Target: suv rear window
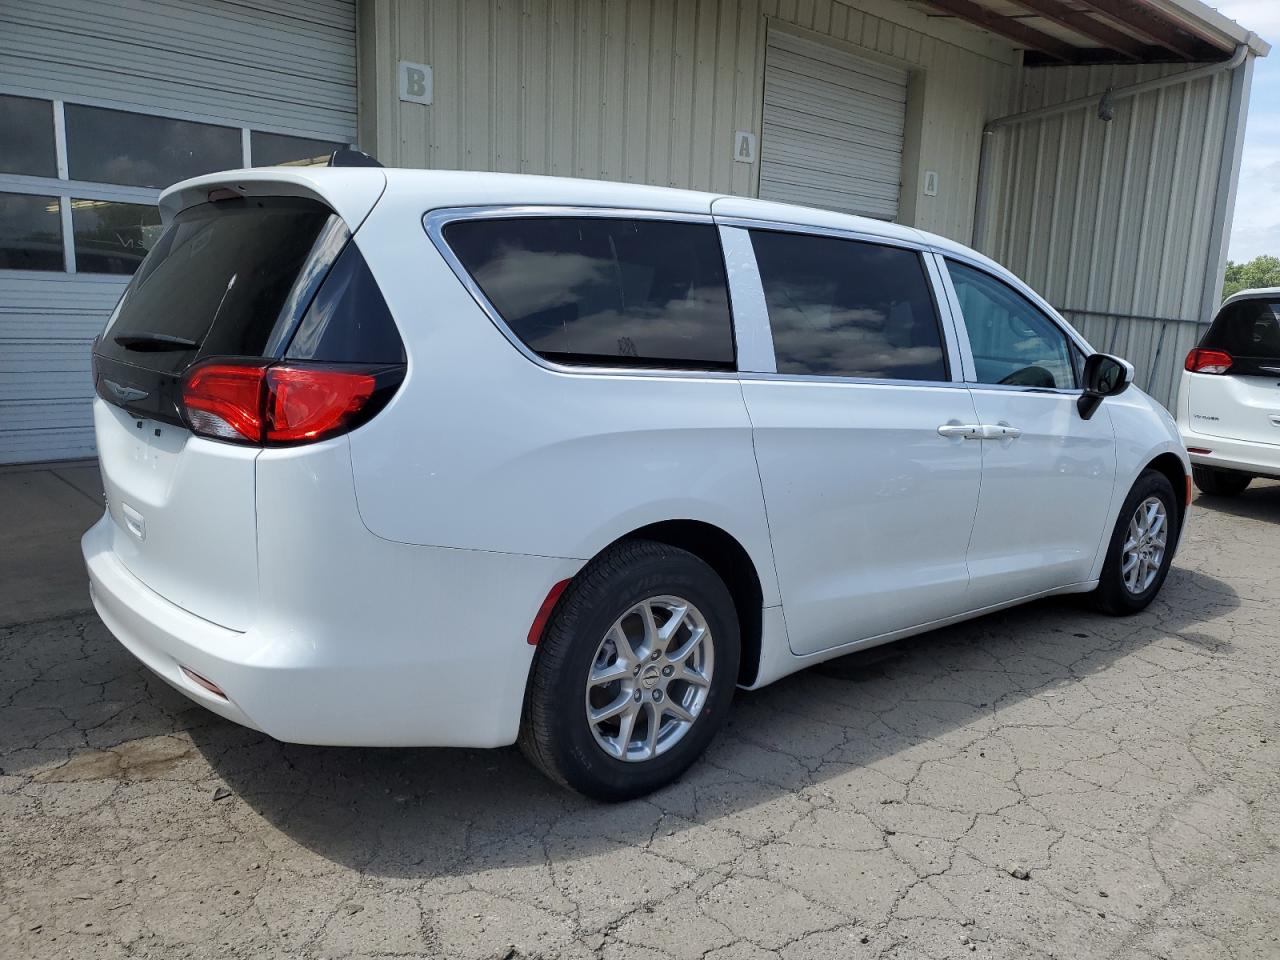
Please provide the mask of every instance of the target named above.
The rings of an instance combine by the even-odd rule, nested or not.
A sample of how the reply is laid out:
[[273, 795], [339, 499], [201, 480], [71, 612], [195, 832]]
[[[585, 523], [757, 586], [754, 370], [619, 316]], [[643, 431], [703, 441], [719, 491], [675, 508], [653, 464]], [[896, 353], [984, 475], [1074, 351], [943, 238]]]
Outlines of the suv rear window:
[[346, 241], [346, 232], [339, 219], [323, 204], [302, 198], [274, 197], [208, 203], [186, 209], [176, 216], [128, 285], [115, 320], [102, 335], [97, 351], [101, 356], [164, 372], [181, 372], [196, 356], [264, 356], [278, 320], [287, 312], [307, 307], [291, 298], [294, 288], [322, 279], [299, 276], [309, 260], [327, 271], [333, 258], [312, 258], [312, 251], [319, 243]]
[[717, 233], [713, 225], [624, 218], [543, 217], [460, 220], [445, 226], [444, 237], [458, 259], [514, 335], [539, 356], [559, 363], [688, 369], [735, 369], [735, 351], [724, 264]]
[[1221, 310], [1200, 344], [1201, 348], [1225, 351], [1235, 359], [1231, 372], [1273, 374], [1275, 371], [1254, 371], [1250, 369], [1262, 362], [1274, 367], [1280, 363], [1280, 298], [1270, 299], [1247, 299], [1236, 301]]

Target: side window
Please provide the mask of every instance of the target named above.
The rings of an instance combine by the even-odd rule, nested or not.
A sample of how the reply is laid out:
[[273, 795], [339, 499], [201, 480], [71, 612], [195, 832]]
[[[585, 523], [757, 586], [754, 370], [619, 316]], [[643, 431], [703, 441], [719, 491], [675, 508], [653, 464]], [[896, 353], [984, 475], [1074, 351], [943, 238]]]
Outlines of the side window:
[[918, 252], [865, 242], [794, 233], [754, 230], [750, 232], [766, 299], [779, 373], [943, 382], [949, 378], [941, 329], [927, 274]]
[[1070, 343], [1065, 333], [1037, 307], [1002, 281], [982, 271], [948, 260], [947, 267], [959, 300], [973, 355], [978, 382], [1044, 388], [1069, 389], [1076, 387], [1077, 381]]
[[531, 218], [459, 220], [444, 227], [445, 241], [512, 331], [533, 352], [559, 363], [688, 369], [735, 369], [735, 353], [724, 262], [716, 230], [712, 225], [639, 219], [543, 217]]

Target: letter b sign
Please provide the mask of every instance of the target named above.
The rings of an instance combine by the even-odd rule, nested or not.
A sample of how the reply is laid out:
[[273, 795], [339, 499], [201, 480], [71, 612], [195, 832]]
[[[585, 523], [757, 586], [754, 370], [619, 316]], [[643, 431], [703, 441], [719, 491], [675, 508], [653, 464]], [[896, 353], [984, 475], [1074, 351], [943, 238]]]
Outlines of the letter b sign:
[[402, 101], [425, 104], [431, 104], [433, 93], [431, 66], [405, 61], [399, 61], [399, 99]]

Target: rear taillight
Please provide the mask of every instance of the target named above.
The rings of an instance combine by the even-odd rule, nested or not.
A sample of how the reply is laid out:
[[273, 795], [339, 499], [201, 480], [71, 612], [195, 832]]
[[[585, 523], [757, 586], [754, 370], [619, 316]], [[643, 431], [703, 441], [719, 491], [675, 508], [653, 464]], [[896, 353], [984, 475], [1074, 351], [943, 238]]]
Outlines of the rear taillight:
[[1187, 371], [1208, 374], [1222, 374], [1227, 372], [1232, 365], [1233, 361], [1232, 357], [1224, 351], [1196, 348], [1190, 351], [1186, 358], [1184, 367]]
[[182, 394], [185, 417], [195, 434], [242, 443], [273, 445], [306, 443], [335, 436], [362, 424], [382, 407], [403, 378], [402, 366], [360, 367], [290, 363], [271, 366], [252, 363], [208, 363], [193, 368], [184, 379]]

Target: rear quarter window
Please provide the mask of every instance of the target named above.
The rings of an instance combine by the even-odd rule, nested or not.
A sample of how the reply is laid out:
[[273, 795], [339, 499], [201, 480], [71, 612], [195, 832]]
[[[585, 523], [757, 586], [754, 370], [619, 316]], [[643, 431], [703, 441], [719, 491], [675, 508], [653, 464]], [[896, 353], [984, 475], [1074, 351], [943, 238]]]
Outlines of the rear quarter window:
[[607, 366], [723, 370], [735, 369], [735, 350], [724, 263], [716, 230], [709, 224], [618, 218], [542, 217], [459, 220], [444, 227], [444, 240], [516, 338], [537, 355], [557, 363]]

